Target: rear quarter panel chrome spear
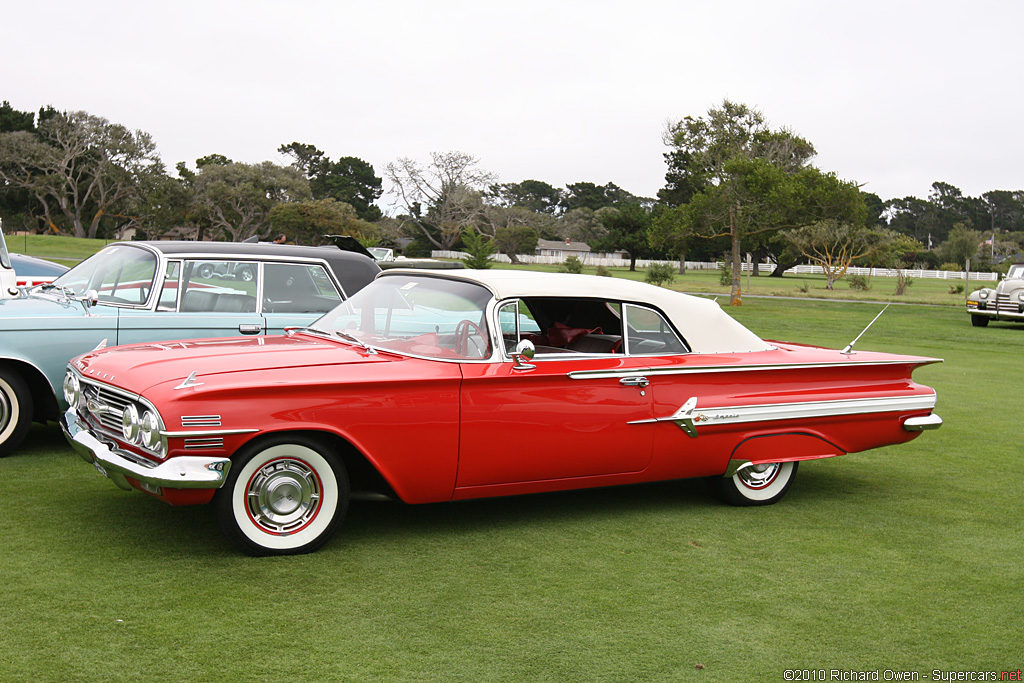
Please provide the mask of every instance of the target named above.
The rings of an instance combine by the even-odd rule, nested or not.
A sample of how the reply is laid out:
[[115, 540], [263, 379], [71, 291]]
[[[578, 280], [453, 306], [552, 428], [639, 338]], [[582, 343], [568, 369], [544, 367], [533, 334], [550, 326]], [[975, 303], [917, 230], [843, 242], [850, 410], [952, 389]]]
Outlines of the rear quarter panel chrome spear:
[[925, 395], [795, 402], [787, 403], [743, 405], [734, 406], [697, 408], [698, 397], [690, 397], [677, 412], [670, 416], [629, 422], [629, 424], [639, 424], [663, 422], [674, 422], [692, 438], [698, 437], [697, 426], [703, 424], [709, 425], [763, 422], [889, 412], [907, 412], [933, 410], [936, 404], [936, 394]]

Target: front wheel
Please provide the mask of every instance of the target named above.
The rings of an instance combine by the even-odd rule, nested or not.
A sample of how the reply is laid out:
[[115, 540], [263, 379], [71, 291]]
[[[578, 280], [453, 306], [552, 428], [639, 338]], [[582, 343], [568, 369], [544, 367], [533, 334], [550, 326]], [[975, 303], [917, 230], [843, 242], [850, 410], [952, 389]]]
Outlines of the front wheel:
[[784, 462], [780, 463], [763, 463], [742, 467], [733, 477], [715, 477], [708, 480], [712, 489], [724, 502], [738, 506], [770, 505], [781, 499], [791, 485], [798, 467], [798, 462]]
[[346, 514], [349, 497], [349, 483], [345, 467], [339, 458], [315, 440], [296, 436], [282, 436], [242, 451], [234, 458], [225, 484], [217, 491], [213, 502], [218, 526], [230, 542], [245, 553], [256, 556], [302, 554], [317, 550], [331, 538]]
[[971, 315], [971, 321], [973, 326], [978, 327], [986, 327], [989, 322], [989, 317], [980, 315]]
[[0, 457], [8, 455], [18, 447], [26, 435], [31, 422], [33, 411], [32, 395], [26, 383], [18, 373], [8, 368], [0, 368]]

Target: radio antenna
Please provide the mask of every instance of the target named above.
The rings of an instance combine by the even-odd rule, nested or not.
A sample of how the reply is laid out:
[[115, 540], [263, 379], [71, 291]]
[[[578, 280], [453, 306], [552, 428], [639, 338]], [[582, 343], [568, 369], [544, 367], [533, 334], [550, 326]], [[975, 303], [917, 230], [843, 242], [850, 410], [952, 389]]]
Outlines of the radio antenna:
[[843, 354], [851, 355], [854, 345], [881, 316], [883, 314], [890, 304], [887, 304], [864, 329], [864, 330], [840, 352]]

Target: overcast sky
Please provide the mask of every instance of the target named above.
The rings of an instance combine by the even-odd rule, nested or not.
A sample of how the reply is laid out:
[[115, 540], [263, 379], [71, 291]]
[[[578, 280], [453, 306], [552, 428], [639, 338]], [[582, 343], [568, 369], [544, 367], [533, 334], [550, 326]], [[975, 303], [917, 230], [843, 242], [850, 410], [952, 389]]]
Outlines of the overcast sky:
[[0, 46], [0, 98], [20, 110], [34, 112], [47, 103], [61, 110], [82, 110], [151, 134], [167, 168], [216, 152], [237, 161], [288, 163], [275, 150], [292, 140], [315, 145], [330, 157], [355, 156], [370, 162], [381, 177], [386, 163], [404, 155], [425, 163], [431, 151], [460, 150], [474, 155], [504, 183], [535, 178], [559, 186], [575, 182], [614, 183], [636, 195], [653, 197], [664, 182], [662, 131], [667, 121], [701, 116], [727, 98], [760, 109], [774, 128], [785, 127], [810, 140], [819, 152], [814, 164], [886, 199], [911, 195], [926, 198], [933, 181], [945, 181], [974, 197], [992, 189], [1024, 190], [1024, 136], [1021, 132], [1024, 2], [753, 0], [512, 1], [176, 0], [167, 2], [54, 0], [3, 4]]

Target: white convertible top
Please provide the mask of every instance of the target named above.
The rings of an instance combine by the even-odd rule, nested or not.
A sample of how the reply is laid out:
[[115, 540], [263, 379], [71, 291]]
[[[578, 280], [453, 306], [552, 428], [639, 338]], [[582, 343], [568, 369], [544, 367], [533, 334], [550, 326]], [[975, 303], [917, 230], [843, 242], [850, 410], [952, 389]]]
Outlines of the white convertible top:
[[475, 270], [471, 269], [432, 271], [419, 269], [391, 269], [383, 272], [377, 277], [387, 277], [393, 275], [417, 275], [462, 280], [478, 283], [491, 291], [498, 300], [534, 297], [595, 298], [644, 304], [662, 311], [685, 338], [694, 353], [735, 353], [770, 350], [771, 346], [726, 314], [717, 303], [711, 300], [688, 295], [645, 283], [618, 278], [585, 275], [507, 270]]

